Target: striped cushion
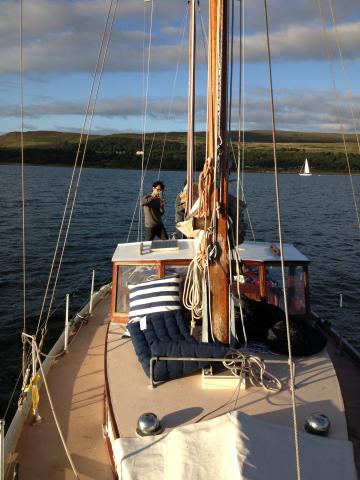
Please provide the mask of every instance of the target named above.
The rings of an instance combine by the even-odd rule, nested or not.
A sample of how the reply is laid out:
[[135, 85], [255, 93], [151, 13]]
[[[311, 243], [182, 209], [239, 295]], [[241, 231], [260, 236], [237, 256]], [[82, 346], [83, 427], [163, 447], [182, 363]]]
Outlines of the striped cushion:
[[177, 277], [171, 277], [139, 284], [135, 285], [128, 285], [129, 291], [129, 306], [130, 304], [129, 318], [146, 315], [152, 313], [174, 310], [181, 309], [179, 294], [179, 285], [180, 279]]

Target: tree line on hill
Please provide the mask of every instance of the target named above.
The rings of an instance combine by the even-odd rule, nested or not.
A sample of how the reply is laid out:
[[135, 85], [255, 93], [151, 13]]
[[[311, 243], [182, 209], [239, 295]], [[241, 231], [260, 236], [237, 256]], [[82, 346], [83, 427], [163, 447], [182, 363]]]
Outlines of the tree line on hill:
[[[290, 132], [279, 132], [277, 140], [277, 158], [279, 171], [297, 172], [307, 156], [313, 172], [323, 172], [344, 173], [348, 171], [347, 161], [342, 146], [342, 137], [331, 134]], [[114, 134], [105, 136], [93, 135], [89, 137], [84, 164], [88, 167], [140, 169], [142, 165], [142, 155], [137, 154], [142, 148], [142, 136], [138, 134]], [[79, 135], [56, 132], [25, 132], [24, 137], [24, 160], [27, 164], [72, 166], [77, 155]], [[148, 134], [144, 151], [144, 163], [150, 169], [157, 169], [161, 163], [163, 169], [174, 170], [186, 170], [186, 133]], [[273, 154], [271, 133], [266, 131], [245, 132], [245, 144], [244, 155], [245, 171], [273, 171]], [[0, 163], [20, 163], [20, 132], [13, 132], [0, 137]], [[360, 173], [360, 157], [356, 150], [353, 136], [348, 135], [348, 158], [353, 173]], [[197, 133], [196, 138], [196, 169], [201, 170], [205, 158], [206, 144], [205, 133]], [[237, 134], [232, 131], [232, 148], [227, 149], [234, 169], [238, 156], [237, 145]], [[81, 147], [78, 156], [80, 164], [83, 153], [83, 147]]]

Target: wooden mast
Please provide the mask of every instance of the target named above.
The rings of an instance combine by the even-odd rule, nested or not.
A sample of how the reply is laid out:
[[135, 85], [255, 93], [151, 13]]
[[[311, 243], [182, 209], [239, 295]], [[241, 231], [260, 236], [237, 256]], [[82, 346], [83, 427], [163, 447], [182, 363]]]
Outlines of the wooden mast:
[[208, 243], [211, 247], [216, 246], [217, 254], [209, 266], [210, 286], [210, 305], [213, 335], [216, 339], [224, 343], [229, 343], [229, 276], [227, 230], [227, 213], [228, 163], [226, 155], [227, 129], [227, 38], [228, 0], [209, 0], [209, 43], [208, 92], [208, 124], [207, 128], [208, 144], [207, 158], [211, 158], [215, 169], [214, 174], [215, 181], [211, 195], [211, 208], [216, 207], [213, 213], [214, 227], [213, 234]]
[[187, 146], [187, 200], [186, 211], [190, 212], [193, 202], [193, 192], [194, 158], [194, 130], [195, 108], [195, 61], [196, 39], [196, 11], [195, 6], [197, 0], [189, 0], [190, 17], [189, 38], [189, 77], [188, 100], [188, 123]]

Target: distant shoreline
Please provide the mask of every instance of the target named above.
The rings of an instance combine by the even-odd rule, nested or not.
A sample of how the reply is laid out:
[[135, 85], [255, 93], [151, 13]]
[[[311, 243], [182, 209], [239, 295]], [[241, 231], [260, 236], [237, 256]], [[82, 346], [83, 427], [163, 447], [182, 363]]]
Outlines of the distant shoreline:
[[[89, 169], [110, 170], [129, 170], [142, 172], [140, 168], [133, 168], [112, 166], [108, 166], [88, 165], [84, 164], [83, 168]], [[72, 168], [72, 166], [67, 164], [39, 163], [26, 163], [25, 161], [25, 166], [49, 167], [58, 168]], [[347, 176], [349, 172], [329, 171], [317, 171], [310, 176], [316, 177], [314, 176], [332, 175]], [[245, 169], [243, 173], [250, 174], [248, 173], [261, 174], [274, 174], [274, 170], [269, 170]], [[20, 166], [22, 162], [8, 162], [0, 160], [0, 166]], [[299, 175], [298, 171], [283, 170], [279, 170], [278, 173], [280, 174], [284, 174]], [[162, 168], [163, 171], [172, 171], [185, 172], [187, 169], [172, 169]], [[159, 169], [155, 167], [153, 168], [148, 168], [147, 171], [156, 171]], [[351, 172], [352, 175], [356, 176], [360, 175], [360, 172]], [[234, 169], [231, 173], [234, 174], [235, 173]], [[200, 173], [199, 169], [196, 173]]]
[[[279, 131], [277, 135], [277, 159], [278, 171], [282, 173], [298, 173], [307, 157], [313, 175], [322, 174], [348, 174], [347, 160], [348, 158], [353, 174], [360, 174], [360, 156], [354, 135], [346, 134], [347, 150], [347, 157], [344, 152], [343, 137], [339, 134]], [[122, 169], [141, 170], [142, 160], [142, 136], [138, 134], [115, 134], [111, 135], [90, 135], [87, 145], [84, 167], [89, 168]], [[37, 131], [35, 132], [24, 132], [24, 163], [32, 165], [63, 166], [72, 167], [77, 156], [79, 165], [83, 157], [83, 146], [78, 147], [79, 134], [48, 131]], [[145, 146], [145, 161], [148, 170], [157, 170], [161, 164], [164, 170], [186, 171], [186, 134], [181, 132], [148, 134]], [[273, 172], [273, 155], [272, 134], [268, 131], [245, 131], [245, 143], [240, 145], [240, 155], [238, 151], [237, 132], [231, 132], [232, 146], [228, 151], [233, 170], [238, 157], [244, 154], [245, 172], [264, 173]], [[20, 132], [12, 132], [0, 136], [0, 164], [20, 164]], [[206, 136], [204, 132], [196, 132], [196, 170], [201, 169], [206, 155]]]

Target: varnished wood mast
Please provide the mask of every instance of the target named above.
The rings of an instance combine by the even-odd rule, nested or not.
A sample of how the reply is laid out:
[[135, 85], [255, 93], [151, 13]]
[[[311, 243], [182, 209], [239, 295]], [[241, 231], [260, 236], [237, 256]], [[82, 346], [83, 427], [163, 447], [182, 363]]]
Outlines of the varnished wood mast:
[[208, 158], [212, 159], [214, 165], [215, 156], [219, 165], [217, 172], [217, 180], [212, 193], [212, 206], [214, 197], [218, 207], [218, 214], [215, 221], [217, 234], [211, 241], [217, 244], [218, 255], [214, 263], [209, 266], [210, 280], [210, 303], [213, 333], [216, 339], [224, 343], [229, 343], [229, 278], [227, 232], [227, 188], [228, 163], [226, 155], [227, 128], [227, 38], [228, 0], [209, 0], [209, 51], [208, 56], [209, 60], [208, 73], [208, 125], [207, 129], [208, 141]]
[[188, 100], [188, 123], [187, 146], [187, 202], [186, 211], [190, 212], [193, 202], [193, 192], [194, 170], [194, 159], [195, 155], [194, 142], [195, 107], [195, 62], [196, 40], [196, 12], [195, 5], [198, 0], [190, 0], [189, 4], [190, 14], [189, 45], [189, 77]]

